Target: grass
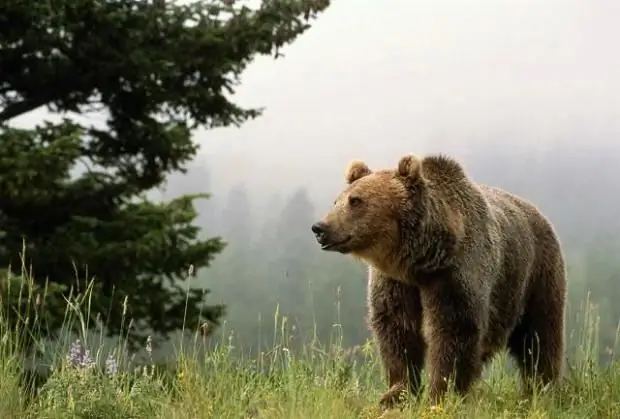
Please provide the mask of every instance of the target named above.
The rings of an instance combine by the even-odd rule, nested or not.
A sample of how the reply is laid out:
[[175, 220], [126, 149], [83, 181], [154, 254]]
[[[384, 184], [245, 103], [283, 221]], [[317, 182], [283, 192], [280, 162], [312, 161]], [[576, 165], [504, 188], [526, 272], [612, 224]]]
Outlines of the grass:
[[[24, 384], [24, 361], [21, 355], [16, 332], [4, 314], [0, 319], [0, 418], [120, 418], [200, 419], [205, 418], [317, 418], [454, 418], [620, 418], [620, 363], [613, 363], [603, 370], [595, 361], [597, 333], [595, 317], [586, 316], [577, 351], [560, 388], [553, 392], [537, 394], [526, 401], [519, 392], [517, 373], [509, 368], [504, 357], [497, 357], [468, 400], [461, 400], [452, 393], [440, 407], [429, 404], [424, 394], [419, 401], [408, 401], [402, 409], [380, 413], [377, 403], [385, 387], [374, 345], [370, 342], [358, 348], [342, 348], [337, 342], [324, 347], [312, 340], [295, 354], [285, 346], [287, 339], [283, 331], [271, 350], [253, 359], [244, 359], [233, 354], [232, 342], [224, 338], [212, 351], [197, 350], [205, 343], [196, 337], [190, 349], [180, 345], [173, 363], [167, 366], [155, 365], [149, 361], [139, 364], [118, 354], [107, 357], [100, 346], [91, 347], [94, 367], [75, 367], [67, 358], [69, 340], [57, 344], [49, 357], [50, 374], [46, 381], [35, 390]], [[66, 322], [79, 321], [87, 314], [74, 302], [68, 304]], [[81, 339], [89, 346], [92, 341], [85, 332]], [[281, 324], [276, 316], [276, 331]], [[151, 355], [147, 346], [144, 354]]]

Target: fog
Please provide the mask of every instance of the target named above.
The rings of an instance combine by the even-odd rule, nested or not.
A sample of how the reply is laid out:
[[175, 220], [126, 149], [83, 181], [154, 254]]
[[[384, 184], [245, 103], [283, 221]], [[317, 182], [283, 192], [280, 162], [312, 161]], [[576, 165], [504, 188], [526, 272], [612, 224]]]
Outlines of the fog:
[[[235, 100], [243, 106], [265, 107], [264, 115], [242, 126], [194, 132], [202, 150], [186, 176], [171, 175], [164, 199], [188, 192], [210, 192], [213, 198], [199, 207], [204, 236], [221, 235], [229, 244], [211, 268], [199, 273], [197, 283], [214, 291], [208, 298], [228, 304], [227, 320], [249, 343], [263, 347], [257, 323], [273, 331], [273, 314], [278, 303], [280, 312], [307, 325], [314, 323], [322, 337], [331, 336], [333, 324], [343, 325], [350, 345], [360, 344], [368, 334], [363, 318], [366, 312], [364, 267], [343, 256], [321, 252], [310, 231], [310, 224], [330, 206], [336, 193], [344, 186], [344, 170], [350, 159], [364, 159], [372, 168], [394, 166], [402, 154], [443, 152], [459, 159], [475, 180], [507, 188], [535, 202], [556, 225], [568, 254], [570, 307], [569, 329], [581, 327], [575, 313], [589, 291], [601, 313], [601, 351], [606, 354], [615, 341], [620, 309], [616, 303], [619, 298], [620, 264], [616, 262], [620, 246], [619, 169], [614, 154], [620, 151], [620, 60], [618, 51], [620, 4], [617, 0], [503, 0], [450, 1], [444, 0], [372, 2], [338, 0], [276, 61], [266, 56], [256, 60], [243, 75]], [[16, 119], [15, 124], [31, 125], [48, 115], [40, 110]], [[309, 283], [313, 284], [314, 296], [308, 296]]]
[[204, 286], [213, 290], [212, 299], [229, 304], [228, 323], [248, 345], [259, 348], [266, 329], [271, 330], [276, 303], [281, 314], [330, 340], [335, 325], [343, 326], [346, 344], [359, 345], [368, 335], [365, 323], [365, 274], [362, 266], [343, 256], [322, 253], [310, 235], [310, 223], [330, 206], [336, 193], [344, 186], [344, 170], [350, 159], [364, 159], [371, 167], [394, 166], [402, 154], [443, 152], [457, 157], [476, 180], [507, 188], [534, 201], [556, 225], [566, 249], [570, 275], [568, 319], [569, 348], [579, 346], [579, 332], [592, 327], [583, 323], [583, 311], [598, 308], [601, 356], [608, 356], [616, 341], [620, 309], [616, 308], [616, 286], [620, 280], [620, 266], [615, 261], [620, 248], [618, 168], [613, 154], [620, 151], [620, 55], [615, 52], [620, 33], [620, 3], [612, 1], [422, 1], [362, 2], [336, 1], [306, 34], [285, 50], [283, 60], [258, 59], [246, 72], [235, 98], [243, 105], [265, 107], [263, 116], [240, 127], [195, 133], [203, 148], [197, 163], [205, 171], [171, 179], [169, 194], [203, 186], [215, 195], [204, 207], [205, 231], [220, 234], [231, 244], [202, 277]]
[[500, 142], [509, 144], [520, 159], [541, 148], [566, 147], [595, 148], [603, 141], [613, 141], [620, 133], [620, 55], [616, 52], [620, 31], [616, 18], [620, 15], [620, 3], [612, 0], [514, 1], [413, 1], [365, 2], [339, 0], [296, 42], [284, 50], [285, 58], [275, 61], [261, 57], [246, 72], [236, 98], [244, 105], [265, 107], [264, 115], [239, 129], [233, 128], [196, 133], [218, 190], [242, 181], [250, 190], [287, 189], [304, 184], [312, 194], [334, 194], [342, 185], [343, 171], [350, 158], [361, 158], [374, 166], [393, 165], [400, 155], [410, 151], [421, 153], [441, 151], [465, 158], [475, 150], [478, 154]]
[[[613, 143], [620, 135], [620, 60], [616, 40], [620, 38], [620, 3], [614, 0], [508, 0], [500, 2], [492, 0], [443, 0], [372, 2], [337, 0], [298, 40], [283, 49], [284, 58], [259, 57], [245, 72], [234, 99], [244, 106], [264, 107], [264, 115], [241, 126], [197, 131], [193, 134], [202, 147], [194, 165], [209, 167], [212, 192], [223, 194], [240, 181], [247, 186], [253, 199], [266, 203], [265, 190], [290, 190], [303, 184], [313, 196], [330, 197], [342, 186], [343, 170], [351, 158], [362, 158], [372, 166], [393, 166], [402, 153], [446, 152], [465, 161], [473, 154], [490, 153], [496, 145], [509, 146], [518, 160], [555, 147], [589, 150]], [[30, 126], [50, 115], [41, 109], [12, 120], [13, 125]]]

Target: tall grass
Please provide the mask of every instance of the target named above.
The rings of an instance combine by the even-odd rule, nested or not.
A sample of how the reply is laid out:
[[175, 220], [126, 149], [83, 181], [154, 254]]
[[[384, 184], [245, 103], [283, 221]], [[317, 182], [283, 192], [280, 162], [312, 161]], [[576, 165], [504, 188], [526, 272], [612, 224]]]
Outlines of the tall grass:
[[[244, 358], [233, 354], [234, 339], [222, 338], [214, 348], [206, 350], [204, 339], [195, 335], [190, 346], [179, 344], [173, 362], [168, 365], [154, 365], [146, 342], [141, 362], [127, 355], [122, 338], [109, 349], [84, 328], [89, 314], [89, 291], [68, 298], [65, 318], [66, 332], [60, 340], [41, 347], [43, 355], [26, 360], [21, 345], [27, 326], [29, 331], [44, 326], [36, 311], [34, 285], [23, 268], [19, 284], [7, 278], [0, 305], [0, 418], [168, 418], [190, 419], [211, 418], [340, 418], [460, 417], [467, 418], [615, 418], [620, 417], [620, 364], [614, 362], [604, 370], [596, 365], [597, 319], [589, 304], [584, 305], [582, 330], [567, 334], [580, 342], [577, 355], [568, 366], [565, 380], [559, 389], [553, 392], [535, 394], [529, 401], [523, 398], [518, 388], [517, 373], [508, 367], [506, 356], [498, 356], [466, 401], [451, 394], [441, 406], [432, 406], [424, 395], [417, 401], [409, 401], [403, 408], [383, 413], [378, 410], [377, 402], [385, 386], [374, 345], [370, 342], [355, 348], [343, 348], [339, 337], [342, 332], [337, 326], [335, 336], [329, 344], [323, 346], [314, 337], [295, 352], [290, 349], [284, 319], [276, 312], [274, 319], [275, 338], [272, 349], [254, 358]], [[30, 386], [27, 370], [33, 366], [49, 373], [43, 383]], [[81, 365], [74, 359], [80, 346], [88, 347], [93, 362], [83, 361]], [[17, 293], [5, 288], [19, 286], [18, 303], [5, 295]], [[79, 346], [69, 330], [75, 324], [79, 325]], [[72, 342], [73, 358], [68, 359]], [[19, 316], [20, 323], [9, 316]]]

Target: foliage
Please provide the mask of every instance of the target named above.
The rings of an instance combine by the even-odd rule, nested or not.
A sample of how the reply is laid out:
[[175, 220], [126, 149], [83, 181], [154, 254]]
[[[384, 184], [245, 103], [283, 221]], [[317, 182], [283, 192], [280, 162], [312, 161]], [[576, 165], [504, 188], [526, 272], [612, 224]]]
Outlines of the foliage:
[[[186, 195], [166, 203], [147, 202], [145, 193], [162, 185], [168, 173], [183, 172], [199, 148], [189, 133], [197, 126], [208, 128], [237, 125], [260, 115], [261, 109], [243, 108], [229, 99], [243, 71], [256, 55], [276, 53], [310, 27], [308, 22], [329, 5], [327, 0], [279, 0], [263, 2], [257, 10], [231, 2], [195, 1], [181, 5], [176, 2], [125, 0], [62, 0], [53, 2], [5, 1], [0, 8], [0, 211], [0, 265], [18, 267], [23, 263], [32, 268], [35, 282], [42, 286], [47, 281], [64, 286], [65, 291], [84, 296], [85, 281], [94, 276], [90, 318], [106, 325], [109, 335], [121, 332], [120, 318], [128, 314], [133, 331], [130, 342], [134, 345], [148, 334], [157, 339], [187, 324], [196, 327], [204, 320], [217, 324], [224, 306], [203, 306], [207, 291], [180, 285], [189, 269], [208, 268], [215, 255], [223, 250], [224, 242], [218, 237], [199, 240], [193, 201], [207, 194]], [[59, 122], [46, 121], [32, 128], [18, 128], [8, 122], [43, 106], [63, 117]], [[45, 303], [51, 314], [43, 332], [54, 335], [62, 324], [62, 306], [55, 300]], [[95, 117], [105, 118], [104, 124], [93, 124]], [[27, 252], [18, 254], [25, 239]]]

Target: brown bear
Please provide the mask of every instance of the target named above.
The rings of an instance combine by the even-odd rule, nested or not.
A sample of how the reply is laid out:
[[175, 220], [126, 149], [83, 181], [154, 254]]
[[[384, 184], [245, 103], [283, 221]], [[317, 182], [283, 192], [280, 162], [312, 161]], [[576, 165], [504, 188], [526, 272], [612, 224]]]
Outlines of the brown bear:
[[503, 190], [474, 182], [455, 159], [442, 155], [419, 157], [408, 155], [401, 158], [396, 169], [371, 171], [365, 163], [353, 161], [345, 174], [349, 186], [337, 197], [332, 210], [311, 228], [323, 250], [349, 254], [369, 264], [369, 325], [376, 339], [390, 388], [379, 403], [385, 408], [393, 407], [404, 390], [420, 394], [422, 368], [427, 364], [430, 371], [429, 396], [433, 402], [439, 402], [451, 381], [457, 394], [466, 395], [475, 381], [481, 377], [482, 369], [499, 350], [507, 349], [518, 364], [525, 390], [530, 391], [535, 383], [546, 385], [556, 383], [563, 373], [564, 321], [566, 286], [565, 260], [560, 242], [552, 224], [532, 203]]

